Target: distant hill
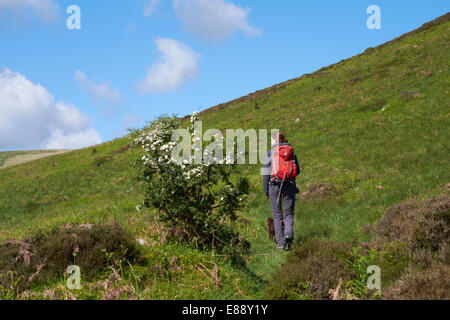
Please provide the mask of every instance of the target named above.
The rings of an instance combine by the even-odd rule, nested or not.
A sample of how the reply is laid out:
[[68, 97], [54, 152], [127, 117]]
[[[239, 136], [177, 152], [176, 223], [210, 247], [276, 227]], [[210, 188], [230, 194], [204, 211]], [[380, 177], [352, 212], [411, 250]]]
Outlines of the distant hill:
[[[450, 105], [450, 13], [443, 16], [397, 39], [315, 72], [206, 110], [200, 114], [204, 129], [264, 129], [279, 128], [285, 133], [296, 150], [302, 170], [297, 182], [301, 190], [296, 207], [295, 236], [299, 242], [292, 253], [279, 252], [267, 236], [266, 220], [272, 213], [263, 192], [259, 166], [242, 166], [240, 172], [250, 177], [252, 188], [250, 208], [241, 214], [245, 221], [242, 232], [252, 245], [252, 254], [245, 267], [237, 267], [222, 257], [198, 250], [187, 244], [177, 244], [167, 239], [168, 231], [156, 222], [154, 211], [141, 208], [144, 186], [138, 179], [134, 161], [142, 156], [142, 151], [134, 147], [129, 136], [88, 148], [44, 158], [0, 170], [0, 242], [32, 236], [42, 229], [47, 231], [55, 227], [78, 224], [102, 224], [116, 221], [137, 238], [145, 240], [144, 252], [149, 262], [146, 266], [135, 265], [126, 283], [138, 290], [137, 297], [156, 299], [251, 299], [264, 297], [282, 299], [325, 298], [329, 289], [338, 289], [339, 280], [350, 281], [347, 277], [364, 277], [365, 264], [374, 261], [382, 265], [382, 298], [449, 298], [444, 286], [448, 286], [449, 272], [448, 261], [444, 263], [447, 251], [440, 246], [449, 234], [437, 233], [439, 238], [429, 238], [429, 229], [417, 229], [417, 221], [436, 221], [437, 230], [448, 230], [450, 127], [449, 115]], [[78, 298], [102, 298], [104, 293], [86, 287], [81, 293], [72, 293]], [[56, 280], [33, 290], [38, 295], [56, 289], [63, 281]], [[419, 261], [411, 246], [423, 245], [424, 255]], [[354, 252], [346, 261], [336, 260], [333, 253], [345, 255]], [[356, 290], [357, 280], [343, 284], [348, 290]], [[292, 281], [283, 277], [277, 270], [288, 270]], [[421, 291], [416, 288], [430, 279], [430, 286]], [[396, 221], [395, 216], [404, 216], [406, 220]], [[369, 257], [366, 251], [369, 247], [374, 250]], [[420, 217], [416, 222], [407, 217]], [[404, 240], [403, 232], [410, 237]]]

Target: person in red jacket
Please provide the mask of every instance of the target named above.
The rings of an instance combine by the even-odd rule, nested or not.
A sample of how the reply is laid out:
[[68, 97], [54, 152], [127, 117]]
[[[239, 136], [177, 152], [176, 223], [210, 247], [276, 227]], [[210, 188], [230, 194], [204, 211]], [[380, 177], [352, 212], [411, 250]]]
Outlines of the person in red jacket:
[[[293, 230], [294, 220], [295, 198], [296, 193], [298, 193], [298, 189], [296, 185], [295, 178], [300, 172], [300, 168], [297, 157], [294, 152], [285, 135], [281, 132], [277, 132], [271, 136], [271, 148], [268, 152], [264, 167], [263, 177], [264, 189], [265, 194], [270, 200], [271, 207], [274, 221], [276, 240], [278, 249], [283, 250], [289, 250], [294, 240], [294, 234]], [[282, 158], [282, 153], [286, 151], [289, 154], [287, 159]], [[286, 173], [282, 170], [289, 170], [286, 177]], [[288, 166], [283, 167], [287, 162]]]

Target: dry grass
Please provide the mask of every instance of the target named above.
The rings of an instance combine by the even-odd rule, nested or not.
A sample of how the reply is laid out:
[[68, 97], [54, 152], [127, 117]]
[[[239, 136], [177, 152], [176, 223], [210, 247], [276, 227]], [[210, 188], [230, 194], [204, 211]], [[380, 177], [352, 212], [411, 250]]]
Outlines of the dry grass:
[[379, 222], [376, 229], [383, 241], [402, 241], [407, 243], [411, 249], [420, 249], [424, 248], [436, 251], [440, 249], [442, 245], [450, 242], [450, 197], [444, 196], [439, 198], [432, 198], [421, 204], [414, 199], [410, 199], [390, 208]]
[[382, 296], [385, 299], [450, 299], [450, 197], [446, 195], [438, 198], [431, 198], [421, 204], [414, 199], [410, 199], [388, 210], [386, 214], [379, 222], [377, 229], [380, 234], [379, 242], [400, 241], [406, 244], [409, 250], [410, 260], [409, 266], [399, 279], [385, 289]]
[[433, 261], [430, 267], [424, 270], [413, 266], [393, 285], [383, 291], [383, 299], [422, 300], [450, 300], [450, 268], [447, 261], [446, 264]]
[[266, 298], [273, 299], [297, 299], [302, 295], [306, 295], [310, 298], [315, 299], [328, 299], [330, 288], [336, 288], [341, 280], [348, 281], [354, 276], [353, 272], [345, 262], [343, 258], [350, 258], [351, 245], [343, 243], [338, 243], [327, 241], [314, 239], [308, 241], [293, 249], [286, 262], [271, 280], [266, 291]]
[[129, 261], [135, 263], [142, 261], [141, 252], [133, 236], [116, 223], [109, 225], [86, 225], [74, 226], [66, 225], [60, 228], [55, 228], [48, 233], [40, 233], [32, 237], [18, 241], [7, 241], [0, 245], [0, 287], [11, 287], [11, 279], [7, 276], [11, 271], [20, 276], [19, 281], [14, 284], [18, 291], [22, 291], [36, 284], [42, 284], [62, 276], [69, 265], [78, 265], [81, 270], [82, 280], [90, 280], [109, 267]]
[[[354, 280], [363, 278], [367, 267], [372, 264], [378, 265], [381, 270], [382, 282], [381, 299], [450, 299], [450, 198], [447, 194], [440, 197], [433, 197], [421, 203], [414, 199], [407, 200], [387, 210], [384, 216], [375, 227], [379, 237], [369, 243], [364, 243], [352, 253], [352, 246], [348, 244], [314, 239], [308, 239], [295, 248], [284, 265], [273, 277], [266, 290], [267, 298], [274, 299], [300, 299], [304, 298], [340, 300], [373, 297], [373, 292], [368, 291], [357, 296], [354, 295]], [[308, 186], [308, 194], [323, 193], [329, 189], [322, 185]], [[364, 289], [365, 280], [359, 282], [357, 289]]]

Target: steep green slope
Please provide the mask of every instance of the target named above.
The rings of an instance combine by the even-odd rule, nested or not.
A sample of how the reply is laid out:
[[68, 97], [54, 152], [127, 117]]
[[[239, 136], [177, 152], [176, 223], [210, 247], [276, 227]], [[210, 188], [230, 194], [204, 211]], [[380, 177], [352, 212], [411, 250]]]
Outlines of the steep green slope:
[[[421, 200], [441, 194], [449, 180], [449, 90], [450, 86], [449, 57], [450, 13], [410, 34], [380, 47], [368, 49], [362, 54], [318, 71], [203, 112], [201, 116], [204, 128], [233, 129], [278, 128], [286, 133], [298, 156], [302, 169], [298, 182], [301, 190], [296, 208], [295, 234], [302, 241], [313, 237], [355, 244], [370, 240], [373, 235], [363, 230], [383, 216], [386, 209], [411, 197]], [[269, 205], [263, 194], [258, 166], [244, 166], [241, 171], [250, 176], [254, 188], [249, 211], [242, 215], [249, 221], [243, 232], [252, 243], [252, 254], [246, 267], [237, 267], [217, 256], [182, 245], [166, 242], [150, 211], [136, 209], [143, 199], [143, 188], [131, 163], [142, 155], [141, 151], [129, 146], [131, 138], [125, 137], [101, 145], [43, 159], [0, 171], [0, 241], [30, 236], [39, 230], [67, 224], [100, 223], [117, 221], [136, 236], [146, 239], [151, 245], [144, 249], [154, 268], [166, 267], [166, 271], [141, 284], [140, 298], [256, 298], [261, 296], [266, 282], [284, 261], [287, 253], [278, 252], [267, 238], [264, 220], [271, 215]], [[182, 270], [174, 275], [172, 260], [175, 255]], [[212, 275], [215, 264], [220, 285]], [[37, 287], [34, 291], [41, 292], [47, 288]], [[78, 297], [89, 297], [85, 292]]]
[[[298, 208], [298, 230], [301, 236], [318, 232], [328, 238], [352, 241], [362, 241], [361, 228], [380, 218], [385, 209], [411, 196], [426, 197], [443, 192], [442, 184], [449, 183], [448, 161], [449, 149], [449, 95], [450, 81], [448, 65], [449, 59], [449, 22], [432, 27], [426, 27], [387, 46], [369, 49], [363, 54], [284, 85], [281, 89], [265, 92], [260, 92], [229, 105], [224, 109], [205, 113], [203, 119], [207, 127], [228, 128], [280, 128], [287, 136], [297, 151], [303, 171], [298, 181], [304, 194]], [[448, 13], [441, 21], [449, 20]], [[322, 191], [316, 187], [323, 184]]]

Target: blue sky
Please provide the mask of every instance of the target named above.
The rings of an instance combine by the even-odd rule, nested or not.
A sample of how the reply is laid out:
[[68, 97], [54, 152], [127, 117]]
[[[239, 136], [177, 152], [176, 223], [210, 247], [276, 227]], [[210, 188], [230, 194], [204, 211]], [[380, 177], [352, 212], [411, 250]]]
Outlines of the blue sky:
[[[86, 0], [0, 0], [0, 151], [39, 148], [76, 148], [107, 141], [125, 134], [126, 127], [137, 127], [163, 113], [175, 113], [182, 116], [213, 106], [318, 69], [390, 40], [450, 11], [450, 2], [442, 0], [425, 1], [401, 0], [349, 0], [343, 1], [321, 0], [312, 1], [284, 0], [276, 2], [257, 0], [152, 0], [116, 1]], [[66, 25], [66, 9], [71, 5], [78, 5], [81, 11], [81, 30], [69, 30]], [[371, 5], [378, 5], [381, 10], [381, 30], [369, 30], [365, 24], [369, 15], [365, 10]]]

